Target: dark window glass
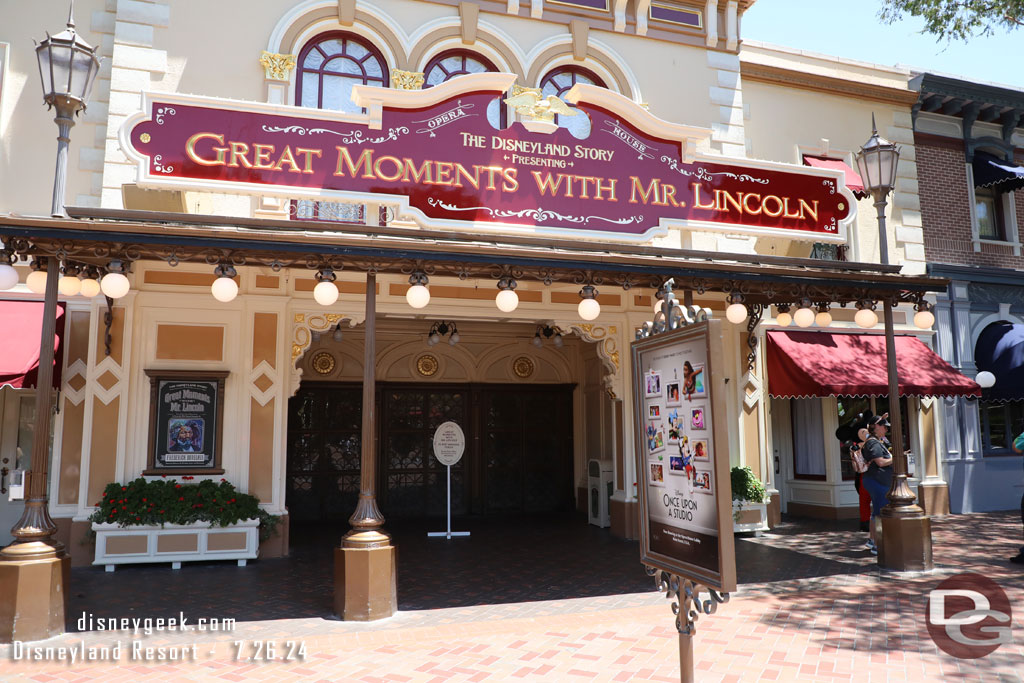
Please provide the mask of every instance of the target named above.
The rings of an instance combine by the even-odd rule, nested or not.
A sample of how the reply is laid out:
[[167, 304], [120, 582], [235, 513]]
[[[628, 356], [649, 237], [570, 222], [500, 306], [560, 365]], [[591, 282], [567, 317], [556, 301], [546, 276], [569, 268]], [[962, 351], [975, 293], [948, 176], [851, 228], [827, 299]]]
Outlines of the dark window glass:
[[[565, 66], [553, 70], [546, 74], [541, 81], [540, 87], [543, 97], [554, 95], [564, 100], [567, 92], [578, 83], [607, 87], [605, 83], [594, 73], [581, 67], [573, 66]], [[589, 135], [591, 126], [590, 119], [581, 111], [570, 105], [577, 113], [573, 116], [555, 116], [555, 121], [559, 126], [567, 128], [576, 137], [582, 139]]]
[[1024, 401], [999, 402], [985, 401], [979, 401], [979, 416], [981, 425], [983, 452], [987, 455], [1015, 455], [1012, 447], [1013, 439], [1024, 430]]
[[[431, 59], [424, 69], [424, 90], [459, 76], [470, 74], [498, 72], [497, 67], [488, 59], [476, 53], [466, 50], [456, 49], [442, 52]], [[507, 106], [503, 103], [502, 98], [495, 98], [489, 105], [487, 109], [487, 119], [494, 128], [503, 129], [507, 127]]]
[[1006, 239], [1004, 228], [1003, 203], [1001, 194], [991, 189], [978, 187], [975, 191], [975, 211], [978, 227], [979, 236], [981, 239], [1002, 240]]

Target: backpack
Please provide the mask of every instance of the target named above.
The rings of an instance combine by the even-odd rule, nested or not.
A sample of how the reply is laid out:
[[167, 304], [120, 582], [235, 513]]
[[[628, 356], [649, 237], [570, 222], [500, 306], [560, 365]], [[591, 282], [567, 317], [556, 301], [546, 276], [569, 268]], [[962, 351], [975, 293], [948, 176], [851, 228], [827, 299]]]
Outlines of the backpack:
[[853, 449], [851, 447], [850, 454], [853, 469], [856, 473], [863, 474], [868, 470], [869, 465], [864, 459], [861, 448]]

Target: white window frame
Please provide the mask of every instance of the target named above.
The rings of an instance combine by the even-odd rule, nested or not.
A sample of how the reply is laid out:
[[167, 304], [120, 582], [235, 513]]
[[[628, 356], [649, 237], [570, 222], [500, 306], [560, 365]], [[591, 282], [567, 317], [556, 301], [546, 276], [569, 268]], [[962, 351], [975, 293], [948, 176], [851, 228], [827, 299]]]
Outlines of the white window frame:
[[1002, 240], [987, 239], [980, 237], [978, 222], [976, 212], [976, 190], [973, 175], [973, 165], [967, 162], [966, 167], [969, 207], [971, 225], [973, 250], [980, 253], [983, 244], [987, 244], [1012, 247], [1014, 256], [1021, 256], [1021, 243], [1013, 192], [997, 192], [998, 197], [1002, 204], [1004, 223], [1003, 228], [1006, 239]]

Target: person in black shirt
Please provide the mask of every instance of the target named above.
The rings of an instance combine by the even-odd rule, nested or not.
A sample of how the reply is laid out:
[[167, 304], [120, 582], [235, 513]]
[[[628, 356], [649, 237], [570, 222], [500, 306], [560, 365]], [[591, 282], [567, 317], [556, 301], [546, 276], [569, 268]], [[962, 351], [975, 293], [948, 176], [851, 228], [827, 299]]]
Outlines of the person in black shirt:
[[862, 476], [861, 485], [866, 487], [872, 502], [872, 519], [870, 529], [870, 539], [868, 544], [873, 554], [877, 554], [876, 521], [882, 509], [888, 502], [886, 495], [892, 483], [892, 457], [883, 441], [890, 426], [886, 415], [879, 415], [871, 418], [868, 422], [869, 435], [862, 449], [864, 460], [869, 464], [868, 469]]
[[[1012, 444], [1013, 451], [1017, 453], [1024, 453], [1024, 431], [1022, 431], [1019, 436], [1017, 436]], [[1020, 550], [1017, 556], [1010, 558], [1010, 562], [1024, 565], [1024, 546], [1021, 546]], [[1022, 524], [1024, 524], [1024, 495], [1022, 495], [1021, 502], [1021, 512]]]

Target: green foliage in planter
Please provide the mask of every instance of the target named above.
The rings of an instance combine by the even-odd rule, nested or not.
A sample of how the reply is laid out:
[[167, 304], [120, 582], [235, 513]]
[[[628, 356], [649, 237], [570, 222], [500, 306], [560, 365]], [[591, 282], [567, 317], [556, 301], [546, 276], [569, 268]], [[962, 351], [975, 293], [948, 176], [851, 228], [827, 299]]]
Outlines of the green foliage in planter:
[[731, 480], [732, 496], [733, 500], [746, 501], [757, 503], [761, 503], [765, 502], [766, 495], [766, 490], [763, 484], [754, 474], [749, 466], [743, 467], [733, 467], [731, 470]]
[[108, 484], [104, 491], [103, 500], [97, 503], [98, 510], [89, 518], [93, 523], [116, 523], [121, 526], [142, 525], [184, 524], [203, 521], [222, 527], [253, 518], [260, 519], [260, 540], [267, 540], [281, 519], [259, 508], [259, 500], [254, 496], [238, 492], [232, 484], [223, 479], [218, 482], [207, 480], [196, 483], [180, 483], [172, 479], [147, 480], [140, 477], [124, 485], [117, 483]]

